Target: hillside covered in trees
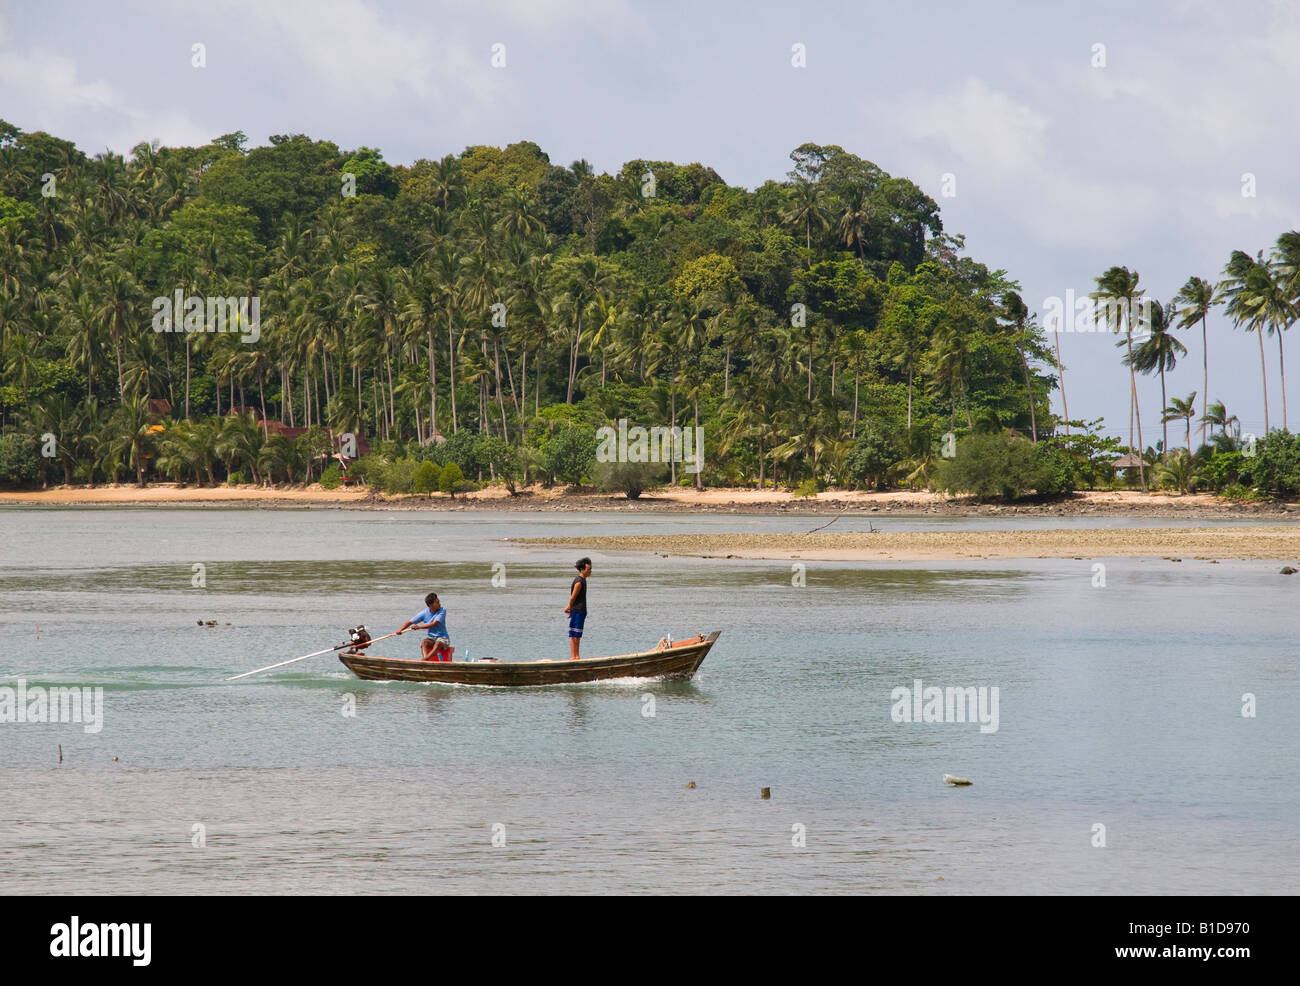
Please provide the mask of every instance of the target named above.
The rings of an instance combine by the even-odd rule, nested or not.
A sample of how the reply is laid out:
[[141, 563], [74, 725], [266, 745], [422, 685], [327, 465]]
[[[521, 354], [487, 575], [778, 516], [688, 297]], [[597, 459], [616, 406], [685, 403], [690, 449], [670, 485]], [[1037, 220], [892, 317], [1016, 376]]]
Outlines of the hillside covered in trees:
[[[561, 167], [529, 141], [392, 167], [375, 148], [346, 149], [301, 135], [272, 137], [268, 146], [248, 148], [241, 132], [200, 147], [135, 146], [130, 156], [87, 155], [65, 140], [0, 123], [0, 481], [22, 484], [135, 480], [302, 482], [318, 478], [340, 433], [356, 434], [373, 450], [359, 465], [375, 485], [412, 489], [420, 462], [453, 463], [471, 480], [587, 482], [597, 478], [595, 429], [624, 418], [633, 425], [698, 427], [705, 438], [702, 472], [664, 466], [664, 478], [705, 484], [866, 485], [928, 482], [945, 433], [1016, 433], [1046, 450], [1057, 425], [1047, 398], [1057, 379], [1051, 356], [1012, 279], [964, 255], [962, 238], [944, 232], [937, 204], [913, 184], [835, 146], [801, 145], [787, 178], [750, 190], [731, 186], [706, 165], [632, 160], [614, 174], [596, 174], [583, 160]], [[243, 315], [223, 333], [186, 320], [171, 298], [243, 300]]]

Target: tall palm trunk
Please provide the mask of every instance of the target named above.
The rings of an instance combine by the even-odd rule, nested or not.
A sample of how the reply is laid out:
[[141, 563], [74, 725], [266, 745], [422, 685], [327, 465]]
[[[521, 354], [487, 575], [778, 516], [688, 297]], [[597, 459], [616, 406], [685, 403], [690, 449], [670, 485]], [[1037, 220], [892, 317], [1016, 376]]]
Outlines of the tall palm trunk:
[[[1140, 409], [1137, 396], [1135, 371], [1132, 364], [1132, 349], [1131, 326], [1126, 333], [1127, 350], [1129, 358], [1130, 380], [1130, 449], [1137, 457], [1140, 483], [1143, 493], [1148, 492], [1143, 463], [1142, 440], [1140, 418]], [[1134, 420], [1136, 420], [1138, 449], [1135, 453], [1133, 447], [1133, 428]]]
[[452, 310], [449, 304], [448, 309], [449, 366], [450, 380], [450, 396], [452, 415], [452, 425], [453, 435], [457, 432], [456, 384], [455, 379], [455, 349]]
[[386, 340], [385, 349], [385, 358], [388, 388], [388, 404], [389, 414], [388, 418], [390, 433], [395, 433], [396, 428], [395, 419], [395, 395], [393, 381], [391, 351]]
[[1283, 349], [1282, 326], [1277, 326], [1277, 334], [1279, 345], [1279, 365], [1280, 373], [1283, 419], [1283, 431], [1288, 431], [1287, 398], [1285, 380], [1284, 354]]
[[695, 451], [695, 486], [697, 490], [702, 490], [702, 479], [703, 451], [699, 423], [699, 407], [698, 396], [699, 388], [697, 384], [694, 399], [694, 420], [693, 443]]
[[503, 429], [503, 439], [509, 442], [508, 425], [503, 393], [498, 343], [494, 338], [493, 351], [493, 359], [498, 405], [501, 416]]
[[517, 406], [521, 417], [521, 421], [526, 421], [526, 400], [527, 394], [526, 373], [528, 350], [526, 343], [522, 349], [521, 362], [520, 396], [523, 400], [518, 400]]
[[1261, 324], [1257, 330], [1259, 341], [1261, 365], [1262, 394], [1263, 398], [1265, 433], [1267, 435], [1269, 428], [1267, 387], [1265, 358], [1263, 340], [1263, 328]]
[[1168, 436], [1168, 423], [1162, 410], [1168, 406], [1167, 402], [1165, 374], [1164, 364], [1162, 360], [1160, 368], [1161, 389], [1162, 397], [1161, 405], [1162, 411], [1162, 426], [1163, 432], [1162, 449], [1166, 455], [1169, 451]]
[[1203, 332], [1203, 376], [1201, 436], [1201, 446], [1206, 445], [1206, 429], [1207, 425], [1205, 418], [1208, 408], [1208, 339], [1205, 314], [1202, 318]]
[[435, 440], [437, 429], [436, 423], [437, 419], [436, 413], [437, 409], [437, 382], [434, 337], [432, 322], [428, 329], [428, 357], [431, 388], [431, 410], [429, 434], [431, 442]]
[[856, 423], [858, 419], [859, 407], [859, 395], [860, 373], [859, 369], [855, 367], [854, 382], [854, 399], [851, 437], [856, 437]]
[[568, 385], [566, 396], [566, 404], [572, 404], [576, 375], [578, 351], [581, 335], [581, 317], [579, 313], [576, 320], [576, 330], [570, 348]]
[[676, 471], [676, 457], [675, 442], [672, 429], [676, 427], [676, 406], [675, 373], [670, 379], [670, 426], [669, 431], [670, 453], [670, 483], [674, 488], [677, 482]]
[[1017, 347], [1017, 351], [1021, 358], [1022, 366], [1026, 384], [1029, 409], [1031, 420], [1031, 437], [1033, 442], [1037, 443], [1036, 422], [1036, 415], [1031, 381], [1028, 364], [1023, 351]]
[[1066, 393], [1063, 370], [1060, 359], [1059, 346], [1059, 329], [1054, 331], [1055, 339], [1055, 357], [1061, 391], [1066, 436], [1069, 437], [1069, 424], [1068, 403], [1066, 397]]

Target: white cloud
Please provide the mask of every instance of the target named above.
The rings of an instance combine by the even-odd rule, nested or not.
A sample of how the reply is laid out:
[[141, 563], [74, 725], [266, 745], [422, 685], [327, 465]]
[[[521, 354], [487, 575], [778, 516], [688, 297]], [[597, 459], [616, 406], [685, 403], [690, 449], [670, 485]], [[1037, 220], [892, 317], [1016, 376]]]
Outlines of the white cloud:
[[[458, 67], [455, 51], [439, 51], [425, 32], [389, 22], [378, 10], [360, 0], [215, 0], [210, 9], [240, 17], [244, 24], [236, 26], [224, 23], [222, 43], [230, 44], [251, 33], [250, 41], [256, 46], [292, 56], [311, 72], [313, 86], [328, 98], [345, 103], [388, 102], [404, 97], [435, 98], [438, 94], [438, 77]], [[210, 44], [209, 60], [220, 53]]]
[[1004, 172], [1018, 173], [1043, 157], [1047, 118], [974, 77], [968, 77], [964, 82], [948, 91], [929, 96], [917, 95], [903, 101], [897, 111], [897, 122], [900, 130], [910, 138], [939, 139], [961, 160]]

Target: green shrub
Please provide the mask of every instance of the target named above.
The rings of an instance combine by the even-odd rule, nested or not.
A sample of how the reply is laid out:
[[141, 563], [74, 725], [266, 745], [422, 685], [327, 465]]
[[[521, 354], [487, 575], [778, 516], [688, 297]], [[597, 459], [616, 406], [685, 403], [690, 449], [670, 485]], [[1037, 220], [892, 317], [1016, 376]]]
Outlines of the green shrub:
[[893, 437], [879, 428], [872, 427], [858, 438], [847, 458], [846, 464], [849, 476], [855, 483], [872, 486], [879, 490], [884, 490], [891, 480], [894, 467], [905, 454]]
[[401, 458], [387, 466], [383, 471], [383, 479], [379, 488], [386, 494], [401, 494], [412, 493], [414, 486], [415, 474], [418, 467], [416, 460], [409, 458]]
[[578, 484], [592, 472], [595, 464], [598, 439], [594, 429], [577, 426], [571, 426], [558, 429], [547, 438], [542, 451], [546, 468], [554, 479], [562, 483]]
[[450, 462], [442, 468], [439, 478], [438, 488], [441, 492], [448, 493], [454, 499], [455, 493], [465, 491], [472, 486], [467, 482], [459, 466], [455, 462]]
[[816, 481], [811, 478], [800, 483], [793, 493], [794, 496], [803, 498], [814, 497], [818, 494], [818, 485]]
[[385, 462], [381, 457], [372, 453], [361, 457], [351, 464], [349, 468], [349, 475], [355, 479], [364, 482], [371, 487], [377, 487], [377, 479], [381, 479]]
[[230, 473], [227, 480], [227, 483], [232, 486], [245, 484], [247, 481], [242, 471], [236, 470]]
[[431, 493], [438, 487], [441, 471], [437, 465], [430, 461], [424, 461], [419, 463], [415, 470], [412, 489], [414, 493], [427, 495]]
[[341, 484], [341, 471], [337, 462], [327, 467], [323, 472], [319, 481], [322, 488], [328, 490], [338, 489]]
[[1234, 500], [1257, 501], [1268, 499], [1266, 495], [1258, 490], [1237, 483], [1233, 483], [1224, 487], [1220, 495], [1226, 498]]
[[1203, 483], [1215, 492], [1223, 493], [1230, 485], [1240, 485], [1239, 481], [1247, 461], [1239, 451], [1216, 451], [1205, 460], [1200, 470], [1200, 475]]
[[1036, 445], [1027, 439], [1003, 432], [968, 435], [957, 441], [956, 456], [941, 461], [937, 470], [936, 485], [947, 492], [970, 494], [982, 499], [998, 498], [1015, 499], [1034, 491], [1042, 495], [1054, 495], [1074, 489], [1069, 459], [1064, 452], [1044, 443]]
[[645, 490], [663, 483], [665, 469], [662, 463], [605, 462], [596, 464], [594, 480], [597, 488], [605, 492], [623, 492], [629, 500], [636, 500]]
[[1292, 497], [1300, 493], [1300, 435], [1275, 430], [1257, 442], [1254, 456], [1243, 457], [1243, 475], [1262, 493], [1280, 497]]
[[36, 478], [40, 469], [40, 461], [38, 444], [35, 436], [11, 433], [0, 437], [0, 484], [16, 486], [24, 486], [32, 483]]
[[1032, 479], [1033, 488], [1038, 495], [1047, 496], [1055, 496], [1074, 492], [1077, 487], [1076, 467], [1072, 458], [1066, 450], [1048, 441], [1041, 441], [1035, 445], [1035, 474]]

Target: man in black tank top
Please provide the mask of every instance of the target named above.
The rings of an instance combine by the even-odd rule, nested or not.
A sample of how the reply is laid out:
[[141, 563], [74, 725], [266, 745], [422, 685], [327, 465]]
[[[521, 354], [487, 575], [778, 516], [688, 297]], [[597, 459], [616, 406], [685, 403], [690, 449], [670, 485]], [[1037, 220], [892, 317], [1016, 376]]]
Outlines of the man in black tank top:
[[571, 660], [580, 660], [579, 649], [587, 611], [586, 597], [587, 581], [592, 569], [591, 559], [584, 557], [575, 563], [578, 574], [571, 583], [570, 601], [563, 611], [570, 616], [569, 625], [569, 636], [571, 648]]

